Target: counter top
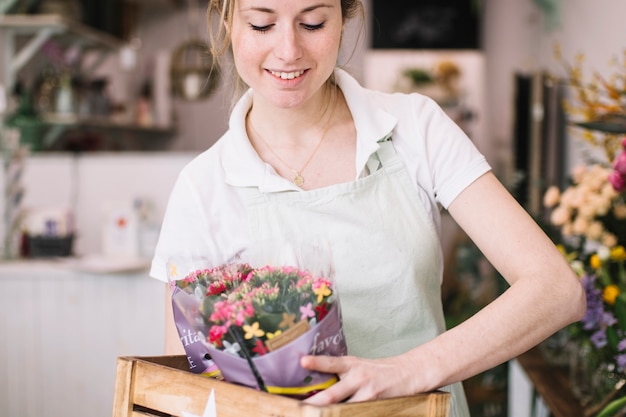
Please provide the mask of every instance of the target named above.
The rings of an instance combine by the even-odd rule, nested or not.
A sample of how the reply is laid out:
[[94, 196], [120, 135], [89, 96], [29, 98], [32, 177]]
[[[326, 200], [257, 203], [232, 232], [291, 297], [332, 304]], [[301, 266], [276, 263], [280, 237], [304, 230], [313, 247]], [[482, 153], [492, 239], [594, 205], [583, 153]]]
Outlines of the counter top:
[[22, 259], [0, 261], [0, 278], [12, 273], [16, 274], [27, 273], [45, 272], [48, 274], [60, 271], [59, 275], [65, 274], [69, 271], [74, 271], [86, 273], [103, 274], [140, 273], [144, 275], [148, 274], [150, 265], [150, 261], [143, 258], [130, 258], [108, 257], [101, 255], [96, 254], [78, 257], [56, 258]]

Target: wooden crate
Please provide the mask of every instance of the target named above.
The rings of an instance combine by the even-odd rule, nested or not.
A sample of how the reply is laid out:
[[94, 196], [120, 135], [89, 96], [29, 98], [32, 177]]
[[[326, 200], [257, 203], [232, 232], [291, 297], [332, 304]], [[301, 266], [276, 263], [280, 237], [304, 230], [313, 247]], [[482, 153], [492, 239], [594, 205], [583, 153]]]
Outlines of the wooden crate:
[[350, 417], [354, 416], [373, 417], [448, 417], [450, 398], [448, 393], [439, 392], [375, 401], [339, 404], [323, 407], [312, 406], [295, 399], [267, 393], [194, 374], [188, 371], [188, 363], [185, 356], [160, 356], [156, 357], [118, 357], [113, 413], [113, 417], [181, 416], [182, 411], [202, 417], [211, 390], [214, 390], [218, 417], [239, 417], [244, 416], [267, 417]]

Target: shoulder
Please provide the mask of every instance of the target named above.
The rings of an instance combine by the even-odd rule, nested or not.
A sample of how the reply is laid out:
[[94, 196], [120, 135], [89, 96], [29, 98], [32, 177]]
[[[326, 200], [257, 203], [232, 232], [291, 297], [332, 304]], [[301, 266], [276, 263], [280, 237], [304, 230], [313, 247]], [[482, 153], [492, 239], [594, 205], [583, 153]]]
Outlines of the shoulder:
[[354, 119], [357, 129], [362, 126], [370, 130], [374, 126], [384, 125], [387, 129], [392, 122], [395, 137], [397, 130], [405, 128], [413, 132], [422, 131], [428, 129], [446, 127], [455, 125], [439, 105], [430, 97], [417, 93], [384, 92], [363, 87], [359, 82], [346, 72], [342, 70], [337, 70], [336, 75], [337, 82], [345, 97]]

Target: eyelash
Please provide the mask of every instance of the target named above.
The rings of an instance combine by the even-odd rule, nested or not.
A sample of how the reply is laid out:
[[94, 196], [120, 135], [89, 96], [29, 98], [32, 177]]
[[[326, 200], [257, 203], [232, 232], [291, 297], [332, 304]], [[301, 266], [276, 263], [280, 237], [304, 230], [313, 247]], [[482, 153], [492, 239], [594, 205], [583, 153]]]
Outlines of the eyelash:
[[[325, 24], [325, 22], [321, 22], [323, 23], [313, 25], [307, 24], [302, 24], [302, 27], [306, 30], [310, 31], [314, 31], [319, 30], [323, 28]], [[269, 31], [273, 25], [262, 26], [258, 26], [251, 24], [249, 24], [250, 28], [254, 31], [260, 32], [263, 33]]]

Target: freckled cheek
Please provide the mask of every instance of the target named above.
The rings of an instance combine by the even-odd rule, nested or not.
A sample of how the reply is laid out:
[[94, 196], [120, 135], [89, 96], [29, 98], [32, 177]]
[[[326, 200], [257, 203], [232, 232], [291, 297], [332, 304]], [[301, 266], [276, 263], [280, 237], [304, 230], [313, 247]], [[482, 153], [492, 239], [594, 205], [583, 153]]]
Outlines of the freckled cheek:
[[233, 42], [233, 55], [236, 66], [239, 72], [249, 72], [254, 69], [259, 68], [262, 64], [262, 56], [259, 52], [259, 49], [254, 47], [250, 45], [240, 44], [237, 45]]
[[329, 58], [333, 56], [337, 56], [339, 51], [340, 45], [340, 38], [329, 36], [320, 39], [310, 50], [315, 51], [320, 56]]

